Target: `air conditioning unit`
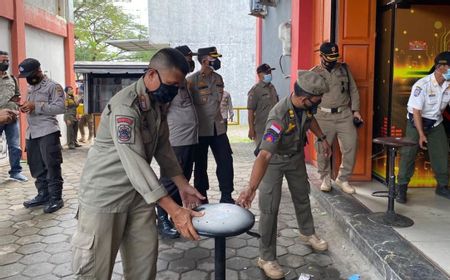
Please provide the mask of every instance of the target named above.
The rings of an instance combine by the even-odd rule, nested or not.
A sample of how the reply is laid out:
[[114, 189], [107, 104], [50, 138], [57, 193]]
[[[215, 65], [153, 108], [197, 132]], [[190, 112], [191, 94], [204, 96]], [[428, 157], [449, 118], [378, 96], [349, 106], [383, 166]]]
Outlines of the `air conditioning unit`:
[[277, 5], [277, 0], [259, 0], [260, 4], [268, 6], [276, 7]]
[[249, 1], [250, 7], [250, 11], [249, 15], [250, 15], [263, 18], [267, 15], [267, 10], [265, 6], [260, 3], [260, 0], [251, 0]]

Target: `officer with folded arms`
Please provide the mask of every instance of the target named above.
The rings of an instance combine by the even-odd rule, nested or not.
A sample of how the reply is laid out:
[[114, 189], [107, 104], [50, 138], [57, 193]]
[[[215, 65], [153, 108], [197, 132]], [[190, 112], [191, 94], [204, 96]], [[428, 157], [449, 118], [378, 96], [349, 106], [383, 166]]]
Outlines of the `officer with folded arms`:
[[410, 97], [407, 106], [407, 116], [406, 137], [418, 142], [417, 146], [403, 147], [400, 151], [400, 162], [397, 187], [398, 191], [396, 200], [400, 203], [406, 203], [407, 199], [407, 190], [409, 182], [414, 173], [416, 155], [419, 147], [424, 150], [428, 150], [432, 168], [434, 172], [438, 184], [435, 193], [450, 200], [450, 191], [447, 186], [449, 177], [448, 168], [448, 143], [443, 122], [443, 113], [450, 102], [450, 52], [446, 51], [437, 55], [435, 59], [434, 72], [417, 81], [412, 88]]

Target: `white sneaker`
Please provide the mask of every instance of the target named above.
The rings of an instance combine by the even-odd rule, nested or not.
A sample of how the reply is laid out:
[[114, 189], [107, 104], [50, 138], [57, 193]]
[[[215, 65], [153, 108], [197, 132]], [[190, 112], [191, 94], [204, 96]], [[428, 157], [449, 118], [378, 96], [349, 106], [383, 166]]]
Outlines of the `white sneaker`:
[[260, 258], [258, 258], [258, 262], [257, 263], [259, 267], [263, 270], [266, 275], [267, 276], [272, 279], [281, 279], [285, 276], [283, 271], [281, 267], [276, 260], [272, 261], [266, 261]]
[[345, 182], [341, 181], [338, 179], [335, 180], [336, 185], [338, 185], [341, 189], [344, 192], [348, 194], [352, 194], [356, 193], [355, 188], [346, 181]]
[[304, 242], [308, 244], [314, 249], [317, 251], [324, 251], [328, 249], [328, 242], [320, 238], [315, 234], [308, 236], [304, 235], [300, 233], [300, 239]]
[[320, 187], [320, 190], [324, 192], [328, 192], [331, 191], [332, 186], [331, 184], [331, 180], [328, 176], [326, 177], [322, 180], [322, 183]]

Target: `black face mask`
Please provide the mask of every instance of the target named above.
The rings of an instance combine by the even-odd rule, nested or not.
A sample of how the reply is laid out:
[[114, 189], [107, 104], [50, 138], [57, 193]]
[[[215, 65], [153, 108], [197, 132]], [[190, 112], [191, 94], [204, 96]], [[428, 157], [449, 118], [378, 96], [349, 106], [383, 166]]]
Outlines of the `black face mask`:
[[160, 82], [160, 86], [155, 90], [153, 91], [147, 90], [150, 94], [151, 98], [152, 98], [157, 102], [163, 104], [171, 102], [173, 99], [178, 93], [179, 87], [177, 86], [164, 84], [161, 79], [159, 72], [155, 70], [158, 76]]
[[190, 72], [193, 72], [195, 68], [195, 62], [193, 61], [188, 61], [189, 66], [190, 68]]
[[324, 60], [323, 59], [322, 63], [325, 68], [329, 71], [331, 71], [335, 66], [337, 62], [338, 61], [333, 61], [331, 62]]
[[5, 71], [9, 68], [9, 63], [5, 62], [1, 62], [3, 63], [0, 63], [0, 71], [4, 72]]
[[317, 102], [312, 102], [311, 99], [307, 98], [309, 99], [307, 99], [311, 105], [307, 105], [306, 102], [304, 103], [306, 108], [313, 114], [315, 114], [317, 111], [318, 106], [321, 102], [321, 100], [320, 100]]
[[28, 83], [28, 84], [32, 85], [36, 85], [40, 83], [42, 79], [43, 78], [37, 75], [33, 75], [33, 76], [26, 77], [26, 79]]
[[218, 59], [213, 60], [215, 61], [209, 61], [209, 66], [213, 68], [215, 70], [217, 70], [221, 68], [221, 61]]

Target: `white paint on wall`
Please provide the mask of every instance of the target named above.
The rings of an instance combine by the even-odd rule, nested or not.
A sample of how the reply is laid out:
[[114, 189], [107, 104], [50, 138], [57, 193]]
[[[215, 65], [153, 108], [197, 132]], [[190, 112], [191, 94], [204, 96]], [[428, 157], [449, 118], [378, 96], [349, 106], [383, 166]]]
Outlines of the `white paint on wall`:
[[[219, 52], [223, 54], [222, 60], [222, 68], [217, 72], [223, 76], [226, 90], [231, 93], [234, 106], [246, 106], [247, 93], [256, 81], [256, 18], [248, 15], [249, 11], [248, 1], [200, 0], [148, 0], [149, 26], [150, 41], [154, 43], [169, 43], [171, 47], [182, 45], [187, 45], [195, 52], [202, 47], [216, 46]], [[200, 69], [195, 57], [196, 71]], [[245, 118], [240, 120], [246, 122]]]
[[[47, 76], [60, 84], [64, 89], [65, 85], [65, 77], [64, 44], [64, 38], [26, 25], [25, 31], [26, 37], [26, 58], [31, 57], [40, 61], [42, 70]], [[58, 120], [60, 125], [62, 137], [60, 138], [63, 145], [66, 143], [66, 127], [63, 119], [63, 115], [58, 115]]]

